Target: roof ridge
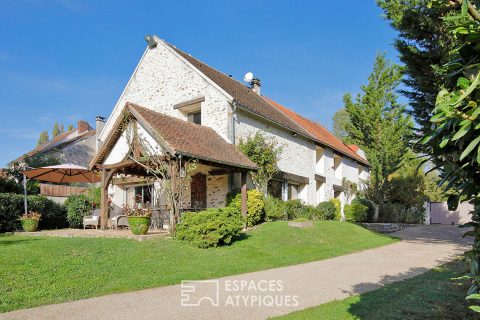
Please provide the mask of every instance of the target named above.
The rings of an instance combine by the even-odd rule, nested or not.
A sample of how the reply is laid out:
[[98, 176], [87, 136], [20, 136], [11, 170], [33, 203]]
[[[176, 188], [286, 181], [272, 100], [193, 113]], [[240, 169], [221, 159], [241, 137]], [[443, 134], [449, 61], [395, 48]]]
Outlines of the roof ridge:
[[179, 51], [198, 61], [208, 67], [220, 73], [226, 77], [227, 77], [237, 82], [238, 84], [243, 86], [249, 89], [252, 89], [250, 88], [239, 80], [235, 78], [231, 75], [225, 73], [204, 62], [204, 61], [197, 58], [193, 56], [189, 53], [164, 40], [162, 39], [166, 44], [174, 49]]

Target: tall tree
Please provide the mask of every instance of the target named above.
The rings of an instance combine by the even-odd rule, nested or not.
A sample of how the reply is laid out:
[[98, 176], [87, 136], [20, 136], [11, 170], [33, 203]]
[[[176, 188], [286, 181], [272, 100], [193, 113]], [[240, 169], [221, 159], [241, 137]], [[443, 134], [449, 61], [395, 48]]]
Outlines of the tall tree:
[[42, 131], [40, 134], [37, 144], [37, 146], [40, 146], [48, 142], [49, 140], [49, 136], [48, 131]]
[[52, 132], [52, 138], [54, 138], [58, 136], [61, 132], [60, 133], [60, 128], [58, 122], [55, 122]]
[[399, 57], [405, 67], [403, 82], [407, 87], [399, 92], [409, 99], [410, 105], [409, 111], [418, 125], [416, 133], [419, 137], [431, 131], [430, 119], [435, 103], [436, 96], [442, 85], [442, 76], [436, 71], [448, 60], [448, 54], [455, 42], [454, 38], [443, 21], [442, 17], [452, 10], [447, 6], [430, 9], [426, 6], [431, 0], [377, 0], [377, 4], [384, 10], [384, 17], [390, 21], [392, 27], [399, 32], [395, 42], [395, 46], [399, 53]]
[[333, 133], [335, 136], [343, 141], [345, 141], [348, 134], [347, 130], [346, 129], [347, 124], [350, 122], [349, 115], [345, 108], [340, 108], [342, 109], [337, 110], [334, 115], [332, 119], [333, 121]]
[[401, 164], [408, 150], [408, 144], [411, 137], [412, 123], [410, 116], [405, 115], [405, 107], [397, 102], [397, 95], [395, 90], [401, 81], [402, 73], [399, 66], [393, 65], [386, 59], [385, 54], [378, 54], [374, 63], [373, 70], [368, 79], [368, 84], [361, 87], [362, 93], [358, 94], [354, 102], [350, 93], [345, 94], [344, 99], [345, 108], [349, 115], [350, 121], [346, 127], [348, 133], [347, 142], [355, 143], [363, 149], [371, 166], [370, 177], [370, 185], [373, 190], [374, 201], [379, 204], [379, 220], [382, 221], [384, 216], [384, 204], [386, 192], [388, 185], [388, 176], [397, 170]]
[[64, 133], [65, 131], [64, 126], [62, 123], [60, 126], [60, 133]]
[[67, 129], [68, 132], [72, 131], [74, 128], [75, 127], [71, 124], [70, 124]]

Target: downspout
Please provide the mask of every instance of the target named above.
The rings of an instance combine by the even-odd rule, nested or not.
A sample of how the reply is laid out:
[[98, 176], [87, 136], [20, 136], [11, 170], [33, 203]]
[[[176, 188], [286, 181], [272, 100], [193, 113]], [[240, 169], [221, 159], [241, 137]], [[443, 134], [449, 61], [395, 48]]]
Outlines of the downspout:
[[[235, 142], [236, 135], [235, 134], [235, 113], [237, 109], [237, 104], [235, 100], [232, 100], [232, 108], [231, 127], [231, 140], [233, 145], [237, 144]], [[228, 177], [228, 190], [229, 192], [233, 190], [234, 188], [234, 174], [229, 174]]]

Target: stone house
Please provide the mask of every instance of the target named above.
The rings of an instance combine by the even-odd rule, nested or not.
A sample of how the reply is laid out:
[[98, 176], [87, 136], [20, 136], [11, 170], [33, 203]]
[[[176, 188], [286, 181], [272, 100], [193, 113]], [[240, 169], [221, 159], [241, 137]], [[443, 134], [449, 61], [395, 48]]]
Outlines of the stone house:
[[[25, 158], [37, 155], [53, 156], [60, 163], [67, 163], [74, 164], [85, 167], [88, 167], [90, 163], [97, 151], [98, 143], [98, 136], [103, 128], [106, 120], [102, 117], [98, 116], [96, 119], [96, 126], [94, 130], [87, 121], [81, 120], [77, 121], [77, 127], [72, 130], [62, 133], [43, 145], [39, 146], [16, 159], [10, 162], [10, 164], [22, 164], [25, 160]], [[75, 194], [82, 193], [87, 189], [80, 187], [75, 187], [49, 184], [45, 183], [40, 183], [40, 194], [44, 195], [59, 202], [63, 202], [69, 194]]]
[[[108, 146], [91, 162], [91, 167], [111, 166], [124, 160], [130, 148], [120, 132], [113, 134], [118, 131], [118, 120], [124, 110], [151, 110], [150, 118], [169, 117], [209, 128], [227, 144], [233, 145], [259, 131], [268, 137], [276, 140], [284, 148], [278, 164], [281, 171], [269, 184], [268, 193], [284, 200], [299, 199], [313, 205], [334, 198], [346, 201], [342, 185], [344, 178], [360, 186], [362, 180], [368, 180], [369, 166], [364, 154], [358, 147], [346, 145], [319, 124], [304, 117], [260, 94], [260, 81], [256, 79], [248, 86], [202, 62], [156, 36], [146, 36], [148, 45], [99, 136], [100, 144], [108, 142]], [[192, 180], [192, 186], [185, 198], [184, 207], [224, 207], [227, 192], [242, 187], [242, 174], [233, 170], [222, 171], [206, 169], [198, 173], [200, 181]], [[155, 195], [157, 187], [144, 185], [139, 181], [114, 178], [108, 192], [113, 201], [115, 209], [120, 211], [123, 204], [130, 204], [138, 194], [145, 200], [162, 203], [162, 195]], [[149, 128], [146, 120], [138, 125], [147, 138], [162, 146], [169, 143], [158, 129]], [[211, 163], [219, 164], [223, 150], [215, 150]], [[198, 139], [198, 148], [208, 148], [208, 142]], [[193, 138], [178, 131], [179, 139], [187, 140]]]

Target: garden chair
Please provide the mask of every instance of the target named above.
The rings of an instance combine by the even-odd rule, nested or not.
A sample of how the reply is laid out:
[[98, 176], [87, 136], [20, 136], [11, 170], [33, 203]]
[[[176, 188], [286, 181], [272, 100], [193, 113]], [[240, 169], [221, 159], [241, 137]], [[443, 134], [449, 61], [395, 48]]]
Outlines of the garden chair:
[[129, 226], [128, 221], [128, 217], [125, 215], [116, 215], [118, 216], [111, 217], [110, 220], [110, 228], [113, 229], [118, 229], [118, 227], [127, 227]]
[[85, 230], [86, 226], [92, 226], [92, 229], [94, 226], [97, 230], [100, 224], [100, 209], [96, 209], [92, 211], [92, 215], [88, 216], [85, 216], [83, 219], [83, 226]]

